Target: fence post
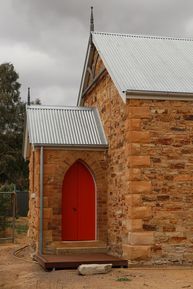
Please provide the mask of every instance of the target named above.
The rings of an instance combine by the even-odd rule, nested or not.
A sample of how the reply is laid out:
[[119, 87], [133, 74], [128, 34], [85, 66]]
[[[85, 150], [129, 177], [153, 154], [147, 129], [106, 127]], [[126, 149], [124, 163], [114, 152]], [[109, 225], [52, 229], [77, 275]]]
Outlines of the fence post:
[[13, 222], [12, 229], [13, 227], [12, 232], [12, 241], [14, 244], [15, 236], [15, 226], [16, 212], [16, 192], [13, 192]]

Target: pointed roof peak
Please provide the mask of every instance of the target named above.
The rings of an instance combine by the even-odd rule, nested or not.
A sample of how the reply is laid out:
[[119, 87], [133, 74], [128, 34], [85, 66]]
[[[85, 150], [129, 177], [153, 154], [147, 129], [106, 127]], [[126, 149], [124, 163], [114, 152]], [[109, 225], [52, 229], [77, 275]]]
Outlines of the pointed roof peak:
[[90, 23], [90, 32], [93, 32], [94, 30], [94, 21], [93, 10], [93, 6], [91, 6], [91, 10]]
[[31, 100], [30, 99], [31, 95], [30, 97], [30, 87], [28, 87], [28, 91], [27, 100], [27, 104], [30, 105]]

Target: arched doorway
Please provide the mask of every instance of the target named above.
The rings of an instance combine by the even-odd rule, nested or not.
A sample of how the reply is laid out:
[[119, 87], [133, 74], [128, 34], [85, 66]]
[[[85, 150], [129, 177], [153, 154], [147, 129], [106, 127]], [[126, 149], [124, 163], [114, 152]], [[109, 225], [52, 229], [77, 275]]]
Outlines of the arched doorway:
[[77, 161], [70, 167], [64, 177], [63, 185], [62, 198], [62, 239], [67, 241], [72, 240], [76, 241], [85, 240], [95, 240], [95, 226], [96, 221], [95, 212], [95, 184], [92, 176], [90, 172], [86, 166], [81, 162]]

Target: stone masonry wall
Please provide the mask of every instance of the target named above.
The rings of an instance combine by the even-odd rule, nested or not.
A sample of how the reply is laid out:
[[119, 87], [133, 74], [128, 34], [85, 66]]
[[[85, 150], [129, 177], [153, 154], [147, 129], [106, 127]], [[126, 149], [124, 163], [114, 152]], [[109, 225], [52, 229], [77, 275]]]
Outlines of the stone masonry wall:
[[[132, 162], [137, 175], [133, 176], [133, 188], [138, 194], [140, 199], [141, 205], [150, 209], [149, 213], [151, 217], [143, 219], [142, 226], [143, 230], [153, 234], [152, 245], [150, 254], [154, 263], [163, 263], [167, 262], [176, 263], [184, 263], [193, 262], [193, 102], [172, 100], [168, 101], [150, 100], [130, 100], [128, 103], [128, 109], [133, 123], [135, 123], [135, 129], [131, 134], [132, 144], [135, 148], [135, 150]], [[140, 169], [133, 163], [137, 157], [143, 158], [144, 164]], [[133, 242], [139, 241], [140, 233], [134, 233], [131, 237]]]
[[[44, 253], [54, 253], [55, 246], [55, 242], [61, 241], [61, 222], [62, 188], [64, 176], [68, 169], [75, 161], [80, 160], [87, 165], [93, 174], [96, 184], [97, 192], [97, 239], [106, 242], [107, 240], [107, 234], [106, 230], [107, 224], [107, 206], [106, 179], [106, 151], [86, 151], [76, 150], [52, 149], [48, 149], [44, 148], [44, 204], [43, 216], [44, 221], [43, 224], [43, 231]], [[30, 163], [30, 192], [35, 191], [35, 198], [30, 200], [30, 226], [29, 233], [30, 237], [33, 241], [33, 245], [38, 249], [39, 233], [39, 177], [40, 179], [39, 170], [39, 149], [35, 150], [36, 159], [35, 163], [34, 189], [33, 186], [33, 158], [31, 152]]]
[[30, 152], [29, 165], [29, 214], [28, 212], [29, 222], [28, 239], [30, 244], [34, 249], [38, 250], [39, 246], [38, 247], [39, 233], [39, 192], [40, 182], [39, 184], [40, 177], [39, 179], [40, 173], [40, 151], [38, 150], [33, 151], [32, 148]]
[[109, 144], [107, 176], [108, 196], [108, 242], [112, 253], [127, 256], [131, 261], [149, 260], [153, 263], [163, 263], [167, 262], [176, 263], [187, 263], [193, 261], [193, 196], [192, 192], [193, 178], [193, 102], [170, 100], [172, 101], [148, 100], [127, 100], [126, 105], [122, 100], [109, 75], [106, 73], [100, 81], [87, 94], [84, 99], [84, 106], [94, 106], [98, 108]]
[[126, 165], [127, 160], [126, 137], [126, 128], [125, 124], [126, 118], [126, 106], [119, 95], [108, 74], [106, 73], [101, 80], [84, 99], [84, 105], [98, 107], [99, 112], [103, 123], [105, 132], [108, 139], [108, 143], [109, 145], [107, 162], [108, 160], [107, 174], [108, 196], [108, 244], [113, 254], [120, 255], [122, 254], [122, 243], [126, 242], [128, 235], [126, 225], [128, 221], [127, 211], [125, 198], [128, 192], [128, 173]]

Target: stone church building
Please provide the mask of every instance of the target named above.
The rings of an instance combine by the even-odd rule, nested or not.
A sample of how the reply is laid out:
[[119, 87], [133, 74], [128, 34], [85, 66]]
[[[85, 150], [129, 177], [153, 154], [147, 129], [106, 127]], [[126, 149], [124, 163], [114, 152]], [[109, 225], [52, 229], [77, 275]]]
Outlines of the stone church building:
[[132, 261], [147, 260], [152, 263], [191, 263], [193, 259], [193, 40], [164, 37], [93, 32], [92, 30], [85, 60], [77, 106], [73, 107], [27, 106], [27, 113], [24, 146], [24, 157], [29, 160], [30, 176], [30, 188], [29, 235], [32, 245], [42, 253], [47, 254], [61, 254], [65, 249], [70, 250], [81, 247], [85, 250], [106, 251], [116, 256], [123, 256]]

